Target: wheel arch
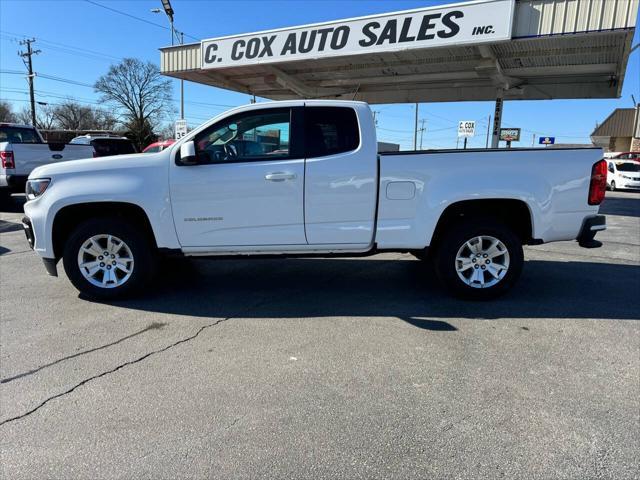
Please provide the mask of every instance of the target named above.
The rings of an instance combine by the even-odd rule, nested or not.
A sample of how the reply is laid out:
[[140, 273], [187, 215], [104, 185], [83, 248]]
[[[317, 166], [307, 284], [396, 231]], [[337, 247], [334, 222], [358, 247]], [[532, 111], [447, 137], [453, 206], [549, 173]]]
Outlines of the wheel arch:
[[53, 251], [56, 259], [62, 258], [65, 242], [76, 227], [87, 220], [97, 218], [120, 218], [129, 220], [142, 229], [153, 248], [157, 248], [157, 242], [148, 215], [143, 208], [136, 204], [125, 202], [90, 202], [68, 205], [60, 209], [54, 217], [52, 229], [52, 241]]
[[511, 228], [521, 240], [523, 244], [532, 244], [539, 243], [533, 237], [534, 228], [533, 221], [533, 216], [529, 206], [525, 201], [517, 199], [473, 199], [457, 201], [448, 206], [441, 214], [436, 225], [430, 244], [431, 248], [436, 247], [447, 229], [464, 219], [485, 217], [501, 221]]

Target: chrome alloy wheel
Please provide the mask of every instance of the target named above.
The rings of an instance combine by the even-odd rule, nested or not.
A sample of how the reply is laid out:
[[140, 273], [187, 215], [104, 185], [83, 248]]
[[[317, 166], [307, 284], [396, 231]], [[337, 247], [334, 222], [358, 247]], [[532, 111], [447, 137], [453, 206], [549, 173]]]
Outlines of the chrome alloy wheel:
[[501, 281], [505, 276], [509, 269], [510, 259], [509, 253], [505, 245], [499, 240], [491, 236], [478, 236], [469, 240], [462, 245], [456, 254], [455, 265], [456, 270], [459, 277], [464, 283], [474, 288], [486, 288], [491, 287]]
[[99, 234], [91, 237], [82, 244], [77, 257], [78, 266], [84, 278], [93, 285], [102, 288], [113, 288], [121, 286], [128, 281], [133, 271], [134, 265], [133, 255], [126, 243], [117, 237], [107, 234]]

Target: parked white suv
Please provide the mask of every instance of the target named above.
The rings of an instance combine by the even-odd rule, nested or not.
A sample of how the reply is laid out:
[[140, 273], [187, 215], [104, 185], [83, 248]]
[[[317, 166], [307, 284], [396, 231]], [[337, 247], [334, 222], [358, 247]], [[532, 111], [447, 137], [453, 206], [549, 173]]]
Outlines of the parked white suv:
[[374, 123], [369, 106], [360, 102], [302, 100], [255, 104], [237, 108], [214, 118], [162, 152], [61, 163], [38, 168], [29, 177], [24, 225], [30, 244], [43, 259], [49, 274], [57, 275], [56, 264], [62, 257], [66, 273], [77, 289], [94, 298], [112, 298], [137, 292], [152, 279], [159, 255], [169, 254], [213, 257], [234, 255], [335, 256], [371, 255], [383, 251], [411, 252], [421, 258], [432, 257], [438, 277], [453, 293], [470, 298], [490, 298], [508, 291], [523, 268], [523, 245], [577, 239], [583, 247], [601, 246], [593, 239], [597, 231], [605, 229], [605, 218], [597, 212], [605, 192], [607, 166], [601, 149], [528, 149], [397, 152], [378, 155]]

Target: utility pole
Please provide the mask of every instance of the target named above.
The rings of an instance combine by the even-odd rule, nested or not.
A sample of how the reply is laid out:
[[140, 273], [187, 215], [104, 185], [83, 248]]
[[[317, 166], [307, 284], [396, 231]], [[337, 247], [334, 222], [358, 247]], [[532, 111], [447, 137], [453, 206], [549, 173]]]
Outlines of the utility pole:
[[415, 112], [414, 133], [414, 140], [413, 149], [417, 151], [417, 143], [418, 123], [418, 115], [419, 105], [417, 102], [415, 105]]
[[426, 131], [425, 125], [424, 127], [426, 121], [425, 119], [421, 119], [420, 138], [420, 150], [424, 149], [423, 148], [423, 136], [425, 129]]
[[488, 149], [489, 143], [490, 131], [491, 119], [491, 115], [488, 116], [487, 130], [486, 137], [485, 148]]
[[378, 123], [377, 119], [378, 111], [373, 111], [373, 118], [374, 126], [376, 126], [377, 128]]
[[[180, 79], [180, 117], [183, 121], [184, 119], [184, 79]], [[184, 45], [184, 33], [180, 31], [180, 45]]]
[[536, 134], [534, 134], [536, 133], [532, 134], [532, 142], [531, 147], [533, 148], [535, 145]]
[[42, 52], [39, 50], [32, 50], [32, 43], [36, 42], [33, 37], [32, 39], [26, 39], [20, 42], [20, 45], [26, 45], [27, 51], [25, 52], [20, 51], [19, 54], [23, 59], [23, 61], [27, 67], [28, 71], [28, 78], [30, 98], [32, 126], [36, 127], [35, 93], [34, 92], [34, 80], [35, 74], [33, 73], [32, 56]]

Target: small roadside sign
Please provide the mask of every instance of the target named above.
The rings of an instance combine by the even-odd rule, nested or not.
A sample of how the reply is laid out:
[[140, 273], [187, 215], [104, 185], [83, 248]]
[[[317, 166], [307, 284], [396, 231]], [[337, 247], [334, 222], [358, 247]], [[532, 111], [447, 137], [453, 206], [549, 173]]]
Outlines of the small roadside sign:
[[476, 121], [459, 121], [458, 126], [458, 138], [469, 138], [474, 137], [475, 133], [475, 129]]
[[539, 144], [544, 145], [551, 145], [555, 144], [555, 137], [540, 137], [539, 140]]
[[176, 120], [175, 125], [175, 140], [179, 140], [185, 136], [188, 132], [187, 127], [187, 121], [183, 119], [179, 119], [181, 120]]
[[521, 129], [519, 128], [500, 128], [500, 140], [508, 142], [516, 141], [516, 142], [520, 141], [520, 137]]

